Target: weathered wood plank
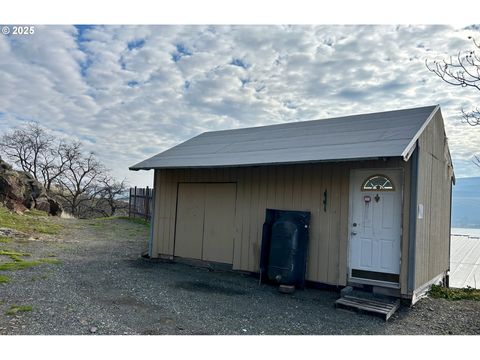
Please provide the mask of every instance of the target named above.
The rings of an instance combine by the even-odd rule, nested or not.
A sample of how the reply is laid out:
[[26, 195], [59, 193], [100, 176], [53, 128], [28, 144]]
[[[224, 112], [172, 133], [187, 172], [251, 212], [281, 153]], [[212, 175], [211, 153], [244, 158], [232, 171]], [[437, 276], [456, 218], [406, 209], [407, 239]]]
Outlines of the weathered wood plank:
[[396, 300], [395, 302], [386, 302], [371, 300], [355, 297], [348, 296], [344, 296], [335, 302], [335, 306], [340, 307], [344, 307], [367, 312], [380, 315], [387, 321], [395, 312], [400, 306], [400, 300]]

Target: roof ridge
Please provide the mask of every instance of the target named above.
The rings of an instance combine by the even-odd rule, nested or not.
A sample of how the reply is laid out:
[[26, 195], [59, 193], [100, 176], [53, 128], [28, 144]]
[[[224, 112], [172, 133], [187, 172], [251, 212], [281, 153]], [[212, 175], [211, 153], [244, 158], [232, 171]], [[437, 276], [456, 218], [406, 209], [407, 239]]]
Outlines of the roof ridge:
[[218, 130], [205, 131], [199, 135], [216, 133], [225, 132], [230, 132], [243, 130], [250, 129], [257, 129], [270, 127], [283, 126], [293, 124], [310, 123], [314, 122], [338, 120], [342, 119], [358, 117], [369, 115], [377, 115], [395, 112], [400, 112], [424, 109], [428, 108], [432, 108], [432, 110], [438, 106], [438, 104], [432, 105], [418, 107], [406, 108], [394, 110], [390, 110], [375, 112], [360, 113], [348, 115], [317, 119], [303, 120], [286, 121], [281, 123], [276, 123], [267, 125], [251, 126], [238, 128]]

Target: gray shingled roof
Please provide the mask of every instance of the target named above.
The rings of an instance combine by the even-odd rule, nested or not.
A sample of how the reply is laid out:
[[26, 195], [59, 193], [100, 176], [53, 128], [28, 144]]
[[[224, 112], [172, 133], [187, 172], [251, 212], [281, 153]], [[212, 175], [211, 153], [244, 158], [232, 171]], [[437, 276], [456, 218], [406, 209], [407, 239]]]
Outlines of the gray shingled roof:
[[174, 147], [130, 167], [131, 170], [166, 168], [216, 167], [258, 165], [344, 160], [402, 156], [406, 161], [418, 138], [439, 107], [435, 106], [417, 108], [326, 119], [230, 130], [207, 132], [201, 134]]

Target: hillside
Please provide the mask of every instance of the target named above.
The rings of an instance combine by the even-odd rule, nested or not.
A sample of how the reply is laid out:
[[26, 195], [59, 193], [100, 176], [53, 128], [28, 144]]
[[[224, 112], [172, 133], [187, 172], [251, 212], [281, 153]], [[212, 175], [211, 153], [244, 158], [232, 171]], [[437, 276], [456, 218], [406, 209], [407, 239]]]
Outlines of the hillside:
[[480, 177], [472, 177], [470, 178], [458, 178], [452, 192], [452, 227], [461, 227], [480, 228]]

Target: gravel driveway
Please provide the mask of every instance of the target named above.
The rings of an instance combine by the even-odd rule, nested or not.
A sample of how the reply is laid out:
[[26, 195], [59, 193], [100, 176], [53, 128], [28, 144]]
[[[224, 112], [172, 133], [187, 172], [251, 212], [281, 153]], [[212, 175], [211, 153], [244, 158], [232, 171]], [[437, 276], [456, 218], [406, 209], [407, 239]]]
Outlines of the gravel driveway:
[[[48, 256], [61, 260], [61, 264], [47, 264], [7, 273], [12, 278], [10, 283], [0, 284], [0, 334], [101, 334], [480, 334], [480, 301], [450, 301], [439, 299], [423, 299], [412, 308], [403, 306], [386, 324], [381, 318], [334, 308], [334, 302], [339, 296], [338, 292], [325, 290], [309, 289], [290, 295], [282, 295], [273, 286], [259, 285], [256, 278], [240, 273], [216, 271], [179, 264], [144, 259], [138, 256], [147, 247], [148, 227], [125, 220], [108, 220], [98, 221], [55, 219], [65, 227], [61, 235], [46, 237], [39, 240], [16, 241], [2, 246], [31, 253], [36, 258]], [[32, 311], [8, 315], [4, 313], [13, 305], [32, 305]]]

